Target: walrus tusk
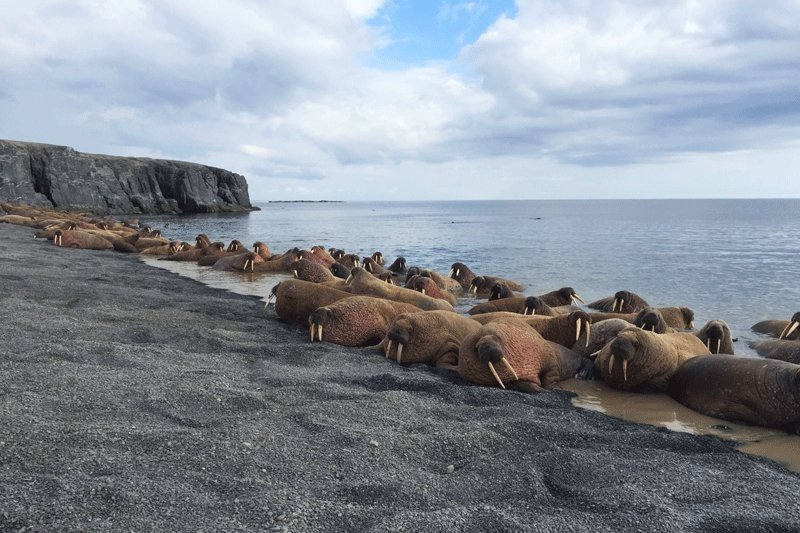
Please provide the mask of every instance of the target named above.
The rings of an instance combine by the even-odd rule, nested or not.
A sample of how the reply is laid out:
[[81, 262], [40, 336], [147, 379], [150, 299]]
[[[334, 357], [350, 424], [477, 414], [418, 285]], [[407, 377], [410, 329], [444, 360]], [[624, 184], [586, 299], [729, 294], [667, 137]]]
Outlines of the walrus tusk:
[[512, 366], [509, 362], [505, 357], [501, 357], [501, 361], [506, 367], [513, 375], [514, 376], [515, 380], [519, 380], [518, 374], [516, 372]]
[[505, 389], [505, 386], [500, 378], [491, 362], [487, 362], [489, 368], [491, 372], [495, 379], [502, 389]]
[[314, 342], [315, 338], [316, 329], [316, 325], [313, 323], [309, 325], [310, 335], [310, 339], [312, 343]]
[[589, 355], [588, 357], [591, 358], [596, 358], [602, 350], [602, 348], [590, 354]]
[[473, 286], [470, 288], [470, 292], [476, 295], [477, 295], [478, 286]]
[[323, 326], [324, 325], [320, 324], [318, 326], [318, 337], [317, 335], [318, 341], [322, 342], [323, 330]]
[[459, 276], [460, 274], [460, 268], [458, 269], [456, 269], [455, 274], [455, 276]]
[[623, 377], [625, 382], [627, 382], [627, 359], [623, 359], [622, 368], [623, 366]]
[[424, 288], [420, 290], [421, 294], [425, 295], [426, 294], [426, 290]]
[[345, 281], [345, 284], [349, 286], [353, 278], [353, 276], [351, 273]]
[[450, 269], [449, 274], [448, 272], [448, 277], [452, 277], [454, 273], [454, 269]]
[[589, 344], [589, 341], [591, 333], [591, 322], [587, 322], [586, 325], [586, 342], [585, 346], [588, 348]]
[[790, 335], [800, 326], [800, 322], [796, 321], [794, 321], [787, 325], [784, 329], [778, 339], [782, 339], [787, 337]]
[[721, 342], [721, 339], [718, 338], [717, 341], [716, 351], [713, 353], [718, 354], [720, 353]]
[[399, 342], [398, 345], [397, 351], [397, 355], [396, 359], [398, 364], [401, 363], [402, 359], [403, 344]]
[[371, 273], [372, 272], [372, 268], [371, 263], [367, 263], [364, 268], [369, 272]]
[[579, 317], [576, 321], [576, 330], [575, 340], [576, 342], [579, 338], [581, 333], [582, 326], [582, 322], [580, 318]]
[[618, 303], [618, 299], [615, 298], [612, 307], [612, 312], [616, 312], [617, 305]]
[[707, 338], [707, 343], [706, 341], [707, 348], [710, 352], [711, 350], [711, 339], [709, 338]]
[[573, 293], [572, 298], [580, 302], [581, 303], [585, 304], [585, 303], [582, 299], [577, 293]]
[[298, 272], [295, 268], [293, 271], [293, 274], [295, 278], [299, 278]]
[[613, 369], [615, 360], [615, 357], [613, 353], [612, 353], [609, 359], [608, 370], [609, 375], [613, 373]]
[[254, 272], [254, 261], [252, 258], [250, 261], [250, 271], [253, 272]]
[[360, 267], [360, 260], [356, 260], [355, 262], [355, 266], [358, 267]]
[[695, 327], [695, 325], [694, 321], [690, 321], [689, 328], [690, 329], [694, 329]]
[[523, 313], [523, 315], [527, 315], [529, 310], [529, 307], [525, 307]]
[[385, 354], [386, 358], [388, 358], [391, 351], [392, 345], [392, 340], [389, 340], [389, 341], [386, 347]]

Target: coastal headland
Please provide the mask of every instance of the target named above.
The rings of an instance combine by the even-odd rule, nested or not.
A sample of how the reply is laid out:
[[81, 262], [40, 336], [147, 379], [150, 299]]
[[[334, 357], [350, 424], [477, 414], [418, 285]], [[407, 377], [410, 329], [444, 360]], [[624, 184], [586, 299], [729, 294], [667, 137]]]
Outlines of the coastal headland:
[[420, 366], [399, 367], [373, 349], [354, 349], [307, 341], [307, 335], [277, 321], [259, 298], [231, 294], [144, 264], [132, 255], [65, 249], [31, 239], [31, 229], [0, 224], [0, 348], [0, 530], [385, 531], [794, 531], [800, 514], [800, 477], [773, 461], [736, 452], [733, 443], [711, 436], [694, 436], [627, 422], [570, 405], [571, 394], [560, 390], [531, 395], [469, 385], [451, 373]]

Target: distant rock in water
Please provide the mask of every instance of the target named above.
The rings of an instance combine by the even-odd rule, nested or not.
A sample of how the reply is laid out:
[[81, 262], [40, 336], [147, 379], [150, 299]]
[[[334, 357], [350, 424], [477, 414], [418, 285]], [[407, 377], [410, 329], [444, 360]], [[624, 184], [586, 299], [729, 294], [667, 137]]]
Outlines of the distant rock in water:
[[222, 169], [193, 163], [157, 159], [85, 154], [65, 146], [0, 140], [0, 200], [31, 205], [112, 214], [135, 213], [158, 214], [230, 212], [254, 210], [250, 203], [246, 179], [242, 176]]

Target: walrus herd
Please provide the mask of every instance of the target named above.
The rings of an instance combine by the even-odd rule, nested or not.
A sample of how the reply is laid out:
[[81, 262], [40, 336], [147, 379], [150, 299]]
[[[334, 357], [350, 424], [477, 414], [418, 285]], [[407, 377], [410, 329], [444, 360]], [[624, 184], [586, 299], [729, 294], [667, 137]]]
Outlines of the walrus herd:
[[[315, 246], [309, 250], [294, 248], [275, 255], [264, 242], [255, 242], [251, 252], [235, 239], [227, 247], [201, 233], [193, 244], [165, 239], [159, 231], [135, 220], [117, 220], [0, 203], [0, 222], [29, 226], [36, 230], [35, 238], [50, 240], [55, 246], [160, 256], [167, 261], [190, 261], [219, 270], [243, 273], [283, 273], [295, 276], [274, 286], [269, 296], [279, 320], [307, 330], [310, 342], [330, 342], [345, 346], [371, 346], [397, 364], [423, 363], [455, 371], [466, 380], [479, 385], [536, 393], [571, 378], [600, 379], [613, 388], [635, 392], [661, 391], [696, 411], [727, 420], [771, 427], [800, 435], [800, 311], [788, 320], [768, 320], [754, 325], [752, 330], [775, 338], [749, 343], [762, 358], [734, 356], [730, 327], [722, 320], [712, 320], [696, 331], [693, 311], [687, 307], [651, 307], [644, 298], [626, 289], [586, 305], [571, 286], [536, 295], [525, 295], [521, 283], [500, 276], [477, 274], [462, 262], [454, 262], [448, 275], [418, 266], [409, 266], [402, 256], [387, 266], [380, 251], [364, 258], [340, 249]], [[490, 298], [460, 315], [454, 308], [466, 298]]]

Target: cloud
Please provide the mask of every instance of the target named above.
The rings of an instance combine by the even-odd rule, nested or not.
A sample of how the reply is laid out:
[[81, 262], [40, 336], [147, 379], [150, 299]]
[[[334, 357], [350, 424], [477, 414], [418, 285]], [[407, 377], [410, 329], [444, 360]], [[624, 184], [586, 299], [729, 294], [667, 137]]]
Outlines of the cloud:
[[0, 137], [68, 144], [85, 151], [185, 159], [227, 168], [247, 175], [254, 198], [306, 186], [308, 194], [366, 199], [384, 194], [386, 181], [403, 184], [392, 198], [482, 198], [490, 181], [493, 195], [535, 195], [563, 183], [626, 176], [632, 181], [639, 170], [653, 172], [653, 165], [671, 165], [703, 174], [697, 156], [716, 162], [725, 154], [773, 154], [789, 162], [800, 138], [800, 111], [795, 91], [800, 81], [800, 4], [785, 0], [756, 5], [745, 1], [673, 2], [623, 1], [605, 4], [586, 0], [518, 0], [516, 9], [488, 22], [485, 2], [442, 2], [438, 16], [480, 33], [451, 60], [423, 61], [409, 67], [384, 66], [381, 53], [389, 39], [391, 19], [382, 15], [393, 4], [381, 0], [295, 1], [200, 3], [187, 0], [120, 0], [116, 2], [34, 0], [5, 7], [0, 60]]

